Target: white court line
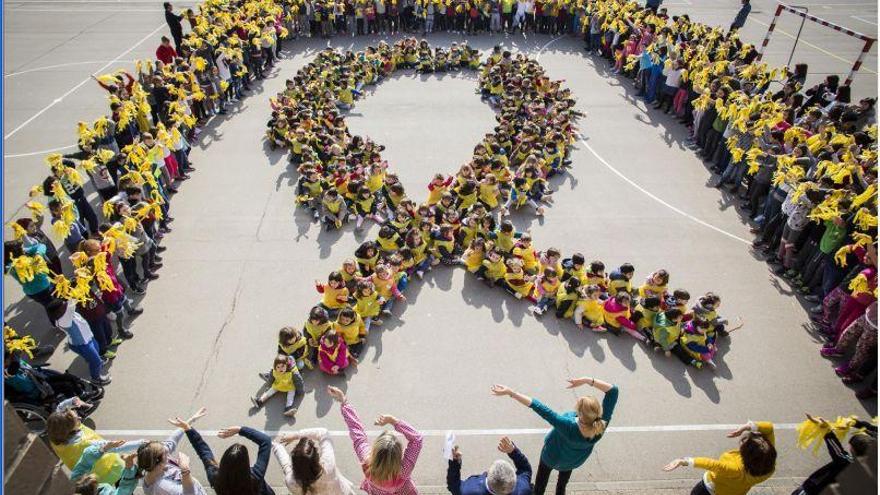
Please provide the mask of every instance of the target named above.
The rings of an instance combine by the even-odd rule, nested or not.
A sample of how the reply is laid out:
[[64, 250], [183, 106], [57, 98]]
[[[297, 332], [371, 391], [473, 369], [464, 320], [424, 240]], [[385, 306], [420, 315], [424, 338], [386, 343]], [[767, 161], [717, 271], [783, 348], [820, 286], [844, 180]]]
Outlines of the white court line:
[[29, 12], [40, 13], [115, 13], [124, 14], [133, 12], [148, 13], [154, 13], [159, 12], [155, 9], [126, 9], [122, 11], [118, 9], [63, 9], [41, 8], [10, 8], [6, 11], [13, 13], [25, 13]]
[[[662, 205], [679, 214], [701, 225], [747, 245], [751, 245], [752, 241], [747, 240], [713, 225], [698, 218], [674, 206], [655, 195], [627, 177], [598, 154], [581, 136], [580, 142], [604, 165], [611, 171], [638, 190]], [[545, 43], [538, 51], [535, 57], [536, 61], [539, 61], [541, 53], [551, 44], [562, 38], [564, 36], [559, 36]]]
[[[92, 77], [88, 77], [59, 97], [55, 99], [49, 104], [17, 127], [4, 136], [4, 141], [8, 139], [41, 115], [59, 103], [65, 98], [90, 81]], [[111, 66], [151, 37], [166, 25], [164, 22], [132, 46], [99, 69], [94, 72], [100, 72]]]
[[54, 152], [67, 149], [76, 147], [78, 145], [75, 144], [37, 151], [24, 153], [10, 154], [3, 155], [3, 158], [14, 158], [31, 156]]
[[[638, 426], [612, 426], [608, 428], [607, 432], [618, 433], [699, 432], [716, 431], [729, 431], [739, 428], [742, 424], [696, 424], [692, 425], [660, 425]], [[458, 437], [467, 436], [489, 436], [508, 435], [512, 436], [541, 435], [548, 433], [551, 429], [543, 428], [522, 428], [518, 429], [462, 429], [440, 430], [418, 430], [423, 437], [439, 437], [444, 438], [450, 431]], [[98, 430], [97, 433], [105, 437], [162, 437], [171, 435], [175, 430]], [[795, 430], [799, 423], [774, 423], [774, 430]], [[348, 430], [331, 430], [329, 436], [344, 437], [349, 435]], [[213, 437], [217, 436], [219, 430], [198, 430], [201, 435]], [[270, 430], [264, 432], [272, 437], [286, 430]], [[366, 433], [370, 436], [377, 436], [385, 430], [371, 430]]]
[[750, 245], [752, 242], [722, 229], [700, 219], [684, 211], [660, 198], [627, 177], [602, 157], [581, 137], [580, 142], [604, 165], [611, 171], [623, 180], [644, 194], [662, 205], [675, 212], [701, 225], [737, 241]]
[[535, 61], [538, 62], [540, 61], [540, 57], [542, 53], [548, 46], [565, 37], [565, 35], [561, 35], [554, 38], [550, 40], [541, 47], [537, 52], [535, 56]]
[[113, 61], [103, 60], [99, 60], [95, 61], [89, 61], [73, 62], [43, 66], [6, 74], [2, 77], [6, 78], [24, 74], [39, 71], [72, 66], [79, 65], [95, 64], [111, 62], [128, 62], [133, 63], [137, 61], [133, 60], [117, 60]]
[[[155, 0], [10, 0], [5, 2], [6, 5], [35, 5], [58, 4], [126, 4], [132, 3], [139, 4], [150, 4], [158, 6], [154, 11], [164, 12], [159, 3]], [[177, 0], [174, 4], [196, 4], [198, 0]]]
[[878, 23], [868, 20], [865, 19], [861, 17], [853, 15], [854, 16], [849, 16], [852, 18], [859, 21], [872, 25], [876, 26], [879, 24]]

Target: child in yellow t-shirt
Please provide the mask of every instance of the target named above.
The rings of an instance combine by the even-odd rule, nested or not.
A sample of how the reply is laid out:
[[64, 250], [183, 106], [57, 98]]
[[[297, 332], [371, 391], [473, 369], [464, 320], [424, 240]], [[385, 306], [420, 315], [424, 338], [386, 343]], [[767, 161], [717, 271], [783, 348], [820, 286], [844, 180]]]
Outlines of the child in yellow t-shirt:
[[604, 316], [603, 301], [599, 298], [602, 293], [602, 288], [595, 284], [580, 287], [579, 292], [579, 299], [576, 303], [576, 307], [574, 313], [573, 318], [577, 326], [582, 329], [588, 327], [595, 332], [603, 332], [606, 330], [604, 326]]
[[535, 315], [542, 315], [550, 304], [555, 302], [556, 296], [561, 283], [559, 279], [558, 272], [553, 268], [544, 268], [542, 273], [535, 282], [533, 293], [533, 298], [537, 300], [537, 303], [528, 309]]
[[293, 417], [296, 413], [298, 409], [296, 405], [300, 402], [304, 394], [303, 386], [303, 382], [293, 357], [278, 354], [275, 359], [273, 365], [272, 377], [273, 379], [271, 387], [266, 390], [260, 397], [252, 397], [251, 400], [256, 409], [262, 408], [266, 401], [278, 392], [286, 393], [286, 401], [283, 415], [289, 417]]
[[340, 335], [346, 343], [354, 361], [356, 364], [358, 358], [363, 351], [365, 346], [365, 339], [367, 335], [367, 330], [363, 320], [354, 309], [347, 307], [339, 312], [333, 327], [334, 331]]
[[329, 275], [327, 284], [322, 284], [317, 281], [315, 282], [317, 291], [322, 294], [322, 300], [320, 304], [328, 313], [332, 317], [342, 308], [348, 307], [349, 303], [349, 291], [346, 287], [342, 274], [338, 271], [334, 271]]

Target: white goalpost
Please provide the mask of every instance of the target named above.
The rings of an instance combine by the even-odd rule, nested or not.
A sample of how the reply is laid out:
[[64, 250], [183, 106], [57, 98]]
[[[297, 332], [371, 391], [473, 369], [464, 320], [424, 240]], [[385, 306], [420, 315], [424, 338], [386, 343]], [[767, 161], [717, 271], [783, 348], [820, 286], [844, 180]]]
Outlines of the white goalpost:
[[778, 5], [765, 37], [758, 51], [758, 56], [757, 60], [761, 60], [765, 49], [775, 28], [780, 15], [785, 11], [801, 17], [804, 21], [808, 20], [855, 38], [864, 42], [863, 49], [856, 59], [843, 85], [848, 86], [852, 83], [853, 78], [855, 74], [861, 67], [866, 54], [869, 52], [876, 40], [875, 38], [871, 37], [836, 24], [805, 12], [794, 7], [780, 2]]

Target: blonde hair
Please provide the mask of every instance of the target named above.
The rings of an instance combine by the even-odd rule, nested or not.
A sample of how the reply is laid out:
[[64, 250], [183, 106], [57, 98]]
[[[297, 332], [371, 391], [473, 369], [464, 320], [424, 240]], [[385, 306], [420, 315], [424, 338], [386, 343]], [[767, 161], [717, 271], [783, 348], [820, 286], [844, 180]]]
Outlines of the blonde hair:
[[366, 475], [374, 482], [380, 484], [385, 484], [395, 479], [400, 473], [403, 454], [403, 448], [401, 443], [390, 431], [385, 431], [377, 437], [372, 446], [368, 461], [367, 462]]
[[602, 405], [594, 396], [585, 396], [579, 398], [576, 404], [576, 409], [578, 417], [578, 422], [581, 432], [590, 439], [603, 434], [606, 428], [606, 423], [602, 418]]

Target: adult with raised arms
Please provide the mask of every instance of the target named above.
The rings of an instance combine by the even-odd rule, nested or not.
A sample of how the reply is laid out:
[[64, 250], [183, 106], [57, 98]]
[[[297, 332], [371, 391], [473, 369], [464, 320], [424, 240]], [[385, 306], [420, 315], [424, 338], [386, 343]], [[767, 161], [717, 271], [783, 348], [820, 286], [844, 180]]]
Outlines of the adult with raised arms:
[[739, 448], [723, 453], [718, 459], [702, 457], [677, 458], [664, 467], [664, 471], [671, 471], [683, 466], [689, 466], [705, 470], [703, 478], [691, 491], [691, 495], [746, 495], [752, 487], [770, 478], [774, 474], [777, 455], [773, 424], [769, 422], [749, 422], [727, 434], [727, 438], [739, 438]]
[[564, 494], [573, 470], [583, 465], [590, 456], [597, 442], [602, 438], [614, 411], [618, 398], [618, 390], [617, 386], [592, 377], [568, 379], [568, 388], [572, 389], [586, 384], [603, 392], [604, 396], [601, 402], [594, 396], [590, 395], [579, 397], [576, 402], [574, 411], [558, 413], [540, 401], [517, 392], [503, 385], [493, 385], [491, 389], [496, 396], [508, 396], [530, 408], [549, 423], [553, 427], [545, 439], [535, 480], [535, 495], [541, 495], [545, 492], [550, 475], [553, 470], [559, 471], [556, 487], [556, 495]]
[[328, 394], [340, 404], [340, 408], [354, 446], [355, 453], [360, 463], [365, 477], [359, 488], [372, 495], [417, 495], [418, 491], [411, 477], [422, 447], [422, 435], [406, 422], [389, 415], [379, 415], [374, 423], [377, 426], [390, 425], [407, 440], [405, 447], [398, 437], [386, 429], [370, 445], [362, 422], [342, 391], [336, 387], [328, 386]]
[[[282, 469], [286, 486], [292, 495], [355, 495], [356, 491], [352, 483], [339, 470], [336, 464], [334, 448], [327, 428], [310, 428], [280, 434], [273, 445], [272, 450]], [[288, 452], [289, 445], [294, 447]]]

